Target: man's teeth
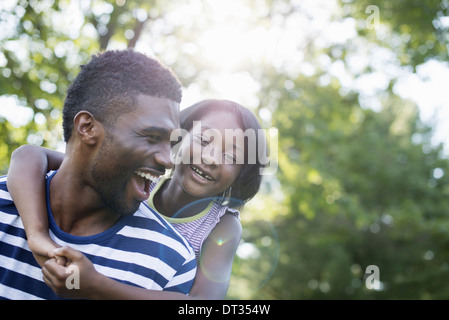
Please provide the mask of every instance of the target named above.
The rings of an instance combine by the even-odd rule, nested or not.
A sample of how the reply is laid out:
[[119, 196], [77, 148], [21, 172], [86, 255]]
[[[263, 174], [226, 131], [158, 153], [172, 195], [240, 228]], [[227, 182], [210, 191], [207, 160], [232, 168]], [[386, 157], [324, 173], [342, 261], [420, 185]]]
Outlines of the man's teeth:
[[197, 168], [192, 166], [192, 170], [203, 178], [207, 179], [208, 180], [213, 181], [213, 178], [208, 175], [203, 173], [202, 171]]
[[154, 181], [159, 178], [157, 177], [159, 176], [154, 176], [149, 173], [145, 173], [141, 171], [135, 171], [136, 174], [140, 176], [153, 182]]

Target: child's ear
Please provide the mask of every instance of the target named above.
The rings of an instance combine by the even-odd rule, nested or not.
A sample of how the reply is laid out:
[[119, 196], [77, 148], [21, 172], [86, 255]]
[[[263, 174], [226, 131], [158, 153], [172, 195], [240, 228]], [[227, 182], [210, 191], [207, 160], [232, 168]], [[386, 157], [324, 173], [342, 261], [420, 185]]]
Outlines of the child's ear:
[[79, 111], [74, 118], [74, 128], [77, 134], [83, 142], [89, 145], [93, 145], [97, 144], [99, 140], [103, 138], [104, 130], [103, 125], [98, 121], [95, 118], [90, 112], [86, 111]]

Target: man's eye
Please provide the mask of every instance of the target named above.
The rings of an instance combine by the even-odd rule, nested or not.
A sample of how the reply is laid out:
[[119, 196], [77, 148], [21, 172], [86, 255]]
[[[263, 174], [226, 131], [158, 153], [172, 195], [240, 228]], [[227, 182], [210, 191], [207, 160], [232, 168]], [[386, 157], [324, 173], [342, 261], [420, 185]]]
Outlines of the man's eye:
[[159, 142], [160, 138], [159, 136], [147, 136], [147, 141], [150, 143], [155, 143]]

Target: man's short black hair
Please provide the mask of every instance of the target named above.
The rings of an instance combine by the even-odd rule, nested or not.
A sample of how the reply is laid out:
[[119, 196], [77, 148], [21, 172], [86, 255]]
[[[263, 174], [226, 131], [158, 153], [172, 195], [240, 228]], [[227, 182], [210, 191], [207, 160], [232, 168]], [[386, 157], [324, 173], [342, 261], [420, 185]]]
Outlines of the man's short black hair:
[[81, 70], [68, 90], [63, 109], [63, 118], [64, 140], [69, 141], [73, 128], [73, 121], [76, 114], [83, 110], [89, 111], [97, 119], [106, 125], [112, 124], [122, 114], [134, 110], [136, 97], [142, 94], [160, 98], [165, 98], [180, 103], [182, 95], [181, 84], [172, 71], [158, 61], [141, 53], [129, 49], [116, 51], [105, 51], [93, 56], [89, 63], [81, 66]]

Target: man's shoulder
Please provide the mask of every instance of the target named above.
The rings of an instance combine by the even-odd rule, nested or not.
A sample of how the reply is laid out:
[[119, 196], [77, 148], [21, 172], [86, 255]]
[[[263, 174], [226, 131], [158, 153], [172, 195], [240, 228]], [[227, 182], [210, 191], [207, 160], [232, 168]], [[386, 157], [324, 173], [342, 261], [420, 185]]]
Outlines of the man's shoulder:
[[12, 199], [8, 191], [7, 186], [7, 177], [5, 176], [0, 176], [0, 203], [3, 205], [12, 203]]
[[0, 187], [2, 190], [6, 189], [7, 176], [6, 175], [2, 175], [1, 177], [0, 175]]

